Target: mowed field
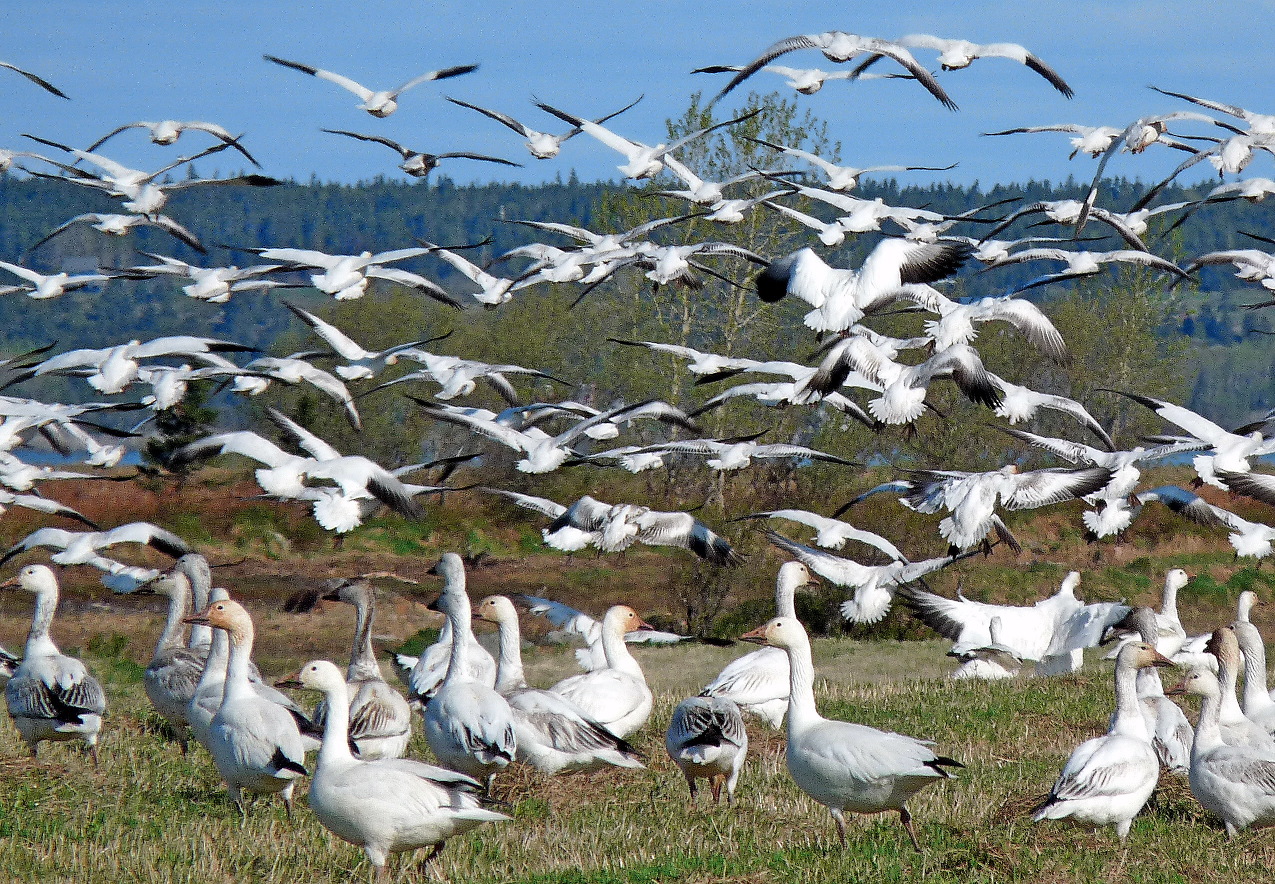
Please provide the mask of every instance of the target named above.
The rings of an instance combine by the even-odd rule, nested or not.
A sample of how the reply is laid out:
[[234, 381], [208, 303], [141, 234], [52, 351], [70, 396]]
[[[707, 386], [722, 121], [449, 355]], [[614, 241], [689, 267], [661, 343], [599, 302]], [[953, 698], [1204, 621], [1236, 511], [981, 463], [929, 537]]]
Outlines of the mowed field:
[[[830, 816], [793, 786], [783, 764], [783, 735], [750, 720], [751, 751], [733, 807], [688, 804], [685, 782], [663, 751], [663, 732], [674, 705], [709, 681], [726, 661], [752, 648], [691, 645], [636, 650], [657, 698], [652, 719], [634, 738], [649, 768], [550, 778], [517, 768], [498, 776], [495, 789], [514, 819], [451, 841], [431, 874], [407, 857], [395, 866], [395, 880], [418, 880], [435, 873], [455, 882], [978, 881], [1264, 881], [1275, 861], [1275, 839], [1252, 831], [1230, 843], [1178, 780], [1165, 779], [1123, 845], [1107, 830], [1030, 822], [1029, 810], [1045, 794], [1074, 745], [1104, 731], [1113, 703], [1110, 666], [1096, 657], [1077, 676], [986, 684], [953, 683], [944, 643], [897, 611], [879, 630], [815, 641], [816, 692], [823, 714], [935, 740], [939, 751], [966, 763], [959, 779], [924, 790], [911, 805], [924, 851], [915, 853], [894, 815], [852, 818], [848, 847], [839, 847]], [[63, 649], [81, 655], [105, 683], [111, 702], [96, 770], [78, 747], [44, 744], [38, 760], [30, 759], [10, 723], [0, 720], [0, 877], [13, 881], [290, 882], [366, 880], [372, 872], [361, 851], [328, 835], [301, 800], [291, 822], [278, 804], [259, 800], [243, 826], [206, 752], [197, 748], [186, 758], [166, 738], [142, 691], [141, 674], [162, 624], [163, 607], [155, 597], [112, 597], [89, 571], [64, 570], [65, 595], [53, 632]], [[490, 553], [469, 575], [472, 598], [493, 592], [532, 592], [563, 600], [596, 614], [612, 602], [629, 601], [646, 616], [676, 619], [680, 552], [568, 558], [527, 547], [526, 524], [503, 529], [474, 515], [467, 534], [436, 525], [407, 536], [396, 522], [374, 523], [338, 549], [300, 528], [304, 515], [240, 500], [242, 487], [229, 481], [137, 493], [127, 486], [69, 488], [65, 500], [95, 516], [119, 505], [122, 514], [106, 524], [147, 517], [181, 531], [219, 564], [214, 579], [246, 602], [258, 625], [257, 661], [267, 676], [282, 677], [310, 658], [325, 657], [345, 666], [354, 611], [334, 602], [301, 616], [282, 613], [284, 598], [324, 577], [388, 570], [422, 581], [420, 586], [384, 584], [376, 631], [378, 646], [392, 649], [439, 622], [424, 606], [437, 592], [426, 572], [452, 537]], [[1180, 565], [1197, 577], [1179, 600], [1189, 631], [1229, 621], [1240, 588], [1275, 596], [1275, 574], [1235, 562], [1223, 537], [1166, 531], [1155, 521], [1139, 541], [1090, 548], [1059, 520], [1013, 525], [1029, 541], [1023, 554], [970, 559], [930, 583], [949, 595], [957, 586], [988, 600], [1032, 600], [1053, 590], [1067, 569], [1083, 570], [1082, 597], [1155, 604], [1164, 570]], [[762, 549], [748, 560], [751, 584], [727, 602], [727, 616], [756, 609], [764, 621], [780, 556]], [[568, 648], [528, 644], [528, 681], [544, 686], [576, 670]], [[0, 593], [0, 644], [19, 651], [29, 619], [30, 598], [19, 592]], [[7, 577], [20, 562], [48, 560], [32, 551], [0, 570]], [[430, 757], [418, 727], [411, 754]], [[1256, 620], [1269, 636], [1272, 622], [1260, 606]], [[921, 640], [880, 639], [880, 634], [930, 636]], [[129, 560], [163, 562], [144, 551]], [[526, 619], [534, 640], [544, 630]], [[16, 518], [11, 539], [26, 530]]]

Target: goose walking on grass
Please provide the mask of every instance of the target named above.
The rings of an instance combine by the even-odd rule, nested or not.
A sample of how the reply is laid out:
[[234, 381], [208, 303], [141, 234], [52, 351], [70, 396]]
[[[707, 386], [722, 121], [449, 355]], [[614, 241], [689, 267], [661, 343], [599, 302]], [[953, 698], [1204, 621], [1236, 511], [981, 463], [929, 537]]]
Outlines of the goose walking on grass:
[[[756, 715], [774, 729], [781, 727], [788, 708], [790, 685], [788, 654], [778, 647], [762, 647], [731, 661], [700, 693], [700, 697], [715, 697], [731, 700], [743, 711]], [[800, 562], [786, 562], [779, 567], [775, 592], [777, 616], [796, 619], [795, 594], [800, 587], [817, 584], [806, 565]]]
[[322, 691], [329, 711], [314, 774], [308, 794], [308, 804], [321, 823], [340, 838], [363, 849], [374, 869], [376, 882], [389, 881], [388, 856], [423, 847], [431, 848], [427, 863], [441, 852], [447, 839], [470, 830], [483, 823], [509, 820], [508, 816], [482, 807], [479, 782], [467, 776], [415, 760], [398, 758], [363, 759], [354, 757], [349, 748], [349, 700], [347, 682], [335, 665], [327, 661], [312, 661], [283, 683]]
[[296, 779], [309, 774], [304, 765], [305, 751], [301, 733], [292, 715], [279, 704], [259, 695], [250, 681], [249, 668], [254, 637], [254, 627], [251, 616], [237, 601], [214, 601], [206, 610], [188, 618], [188, 622], [206, 625], [226, 632], [229, 640], [229, 654], [221, 704], [210, 722], [207, 746], [226, 785], [231, 798], [246, 820], [248, 811], [242, 793], [280, 795], [290, 818]]
[[40, 741], [82, 740], [86, 745], [96, 767], [98, 740], [108, 701], [101, 685], [79, 659], [62, 654], [49, 634], [59, 597], [58, 581], [52, 570], [44, 565], [34, 564], [23, 567], [18, 574], [0, 584], [4, 588], [18, 587], [35, 595], [35, 605], [22, 659], [5, 687], [6, 705], [15, 726], [35, 758]]
[[954, 775], [948, 768], [964, 766], [952, 758], [934, 754], [930, 742], [850, 722], [826, 719], [817, 712], [813, 688], [814, 672], [809, 639], [803, 625], [795, 618], [779, 617], [740, 638], [773, 646], [787, 651], [790, 669], [790, 694], [787, 729], [786, 763], [795, 783], [812, 798], [830, 809], [843, 847], [846, 842], [845, 811], [868, 814], [896, 811], [916, 850], [921, 850], [906, 803], [917, 791]]
[[724, 784], [728, 805], [733, 804], [733, 795], [748, 750], [748, 737], [740, 709], [733, 701], [720, 697], [695, 696], [682, 701], [675, 709], [666, 733], [665, 742], [666, 751], [682, 772], [687, 782], [693, 803], [697, 792], [696, 780], [702, 778], [708, 780], [714, 803], [718, 802]]
[[[514, 719], [508, 702], [489, 685], [473, 680], [468, 675], [469, 646], [473, 638], [470, 607], [467, 597], [460, 593], [445, 591], [433, 605], [448, 617], [452, 638], [447, 675], [423, 712], [426, 737], [431, 749], [442, 765], [490, 784], [494, 775], [514, 761], [517, 747]], [[464, 562], [456, 553], [445, 553], [433, 570], [453, 586], [463, 580]]]
[[1071, 753], [1048, 798], [1034, 811], [1033, 820], [1070, 818], [1097, 825], [1114, 825], [1119, 838], [1124, 841], [1134, 820], [1158, 783], [1159, 766], [1137, 697], [1136, 672], [1150, 666], [1173, 666], [1172, 662], [1143, 641], [1125, 645], [1117, 658], [1115, 673], [1116, 712], [1109, 733], [1084, 742]]
[[517, 610], [506, 596], [488, 596], [481, 601], [474, 612], [479, 619], [497, 624], [499, 628], [500, 651], [496, 689], [508, 702], [513, 715], [517, 746], [517, 760], [531, 765], [543, 773], [588, 772], [611, 766], [641, 768], [645, 766], [635, 749], [624, 740], [609, 731], [566, 697], [553, 691], [529, 688], [524, 679], [520, 646], [521, 642]]

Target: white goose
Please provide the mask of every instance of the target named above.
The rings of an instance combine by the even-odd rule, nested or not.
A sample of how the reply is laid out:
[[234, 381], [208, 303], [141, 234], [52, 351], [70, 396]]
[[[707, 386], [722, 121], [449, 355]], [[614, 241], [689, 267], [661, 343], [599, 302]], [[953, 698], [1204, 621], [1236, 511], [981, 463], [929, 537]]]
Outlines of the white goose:
[[210, 723], [207, 746], [235, 804], [246, 819], [247, 807], [243, 799], [243, 791], [258, 794], [280, 794], [290, 818], [296, 778], [309, 774], [304, 766], [305, 750], [301, 733], [292, 715], [280, 705], [259, 695], [250, 681], [249, 670], [254, 634], [253, 620], [243, 606], [233, 600], [213, 601], [205, 611], [188, 618], [188, 622], [201, 623], [226, 632], [230, 647], [221, 704]]
[[19, 733], [35, 758], [39, 742], [77, 740], [85, 742], [96, 766], [98, 737], [107, 706], [106, 696], [100, 684], [79, 660], [61, 653], [49, 633], [58, 602], [59, 586], [53, 571], [45, 565], [34, 564], [23, 567], [18, 574], [0, 584], [2, 588], [18, 587], [35, 595], [35, 605], [22, 659], [5, 687], [5, 697], [9, 713]]
[[953, 680], [977, 679], [996, 680], [1015, 677], [1022, 663], [1022, 658], [1013, 650], [1000, 642], [1003, 623], [1000, 617], [994, 615], [987, 624], [991, 642], [978, 642], [955, 644], [946, 655], [961, 661], [961, 665], [950, 674]]
[[1267, 685], [1265, 644], [1257, 627], [1246, 620], [1238, 620], [1230, 624], [1243, 654], [1244, 666], [1243, 710], [1246, 717], [1255, 722], [1269, 732], [1275, 732], [1275, 701], [1268, 692]]
[[[447, 617], [440, 628], [437, 641], [415, 659], [400, 654], [398, 664], [407, 669], [406, 681], [409, 699], [414, 705], [423, 709], [436, 694], [449, 671], [452, 645], [456, 637], [451, 619]], [[495, 686], [497, 666], [491, 654], [475, 639], [471, 630], [467, 638], [468, 649], [464, 659], [466, 678], [490, 687]], [[468, 609], [470, 602], [466, 590], [463, 562], [459, 568], [449, 568], [443, 575], [445, 579], [442, 593], [455, 595], [460, 603]]]
[[602, 620], [601, 640], [607, 663], [606, 667], [566, 678], [549, 688], [575, 703], [591, 718], [620, 738], [627, 737], [645, 724], [651, 713], [653, 697], [639, 663], [630, 653], [624, 639], [626, 632], [649, 627], [629, 606], [617, 605], [608, 609]]
[[1260, 747], [1230, 745], [1223, 738], [1219, 723], [1224, 691], [1213, 673], [1203, 669], [1193, 670], [1179, 685], [1168, 691], [1170, 695], [1192, 693], [1203, 698], [1194, 738], [1189, 779], [1192, 792], [1204, 807], [1222, 819], [1229, 839], [1245, 828], [1275, 826], [1275, 751]]
[[[448, 617], [451, 627], [452, 640], [447, 675], [423, 712], [425, 734], [431, 749], [442, 765], [490, 783], [496, 773], [514, 761], [517, 746], [514, 720], [508, 702], [489, 685], [472, 680], [468, 675], [469, 646], [473, 639], [470, 605], [463, 593], [445, 591], [433, 605]], [[463, 578], [464, 562], [456, 553], [445, 553], [433, 570], [454, 585]]]
[[401, 93], [421, 83], [448, 78], [468, 73], [477, 69], [477, 64], [456, 66], [428, 72], [413, 78], [392, 89], [386, 90], [372, 90], [349, 78], [333, 72], [267, 54], [263, 56], [266, 60], [331, 82], [353, 93], [361, 99], [359, 108], [378, 118], [383, 118], [392, 114], [398, 107], [397, 99]]
[[572, 701], [554, 691], [529, 688], [524, 679], [521, 655], [518, 611], [506, 596], [488, 596], [481, 601], [475, 610], [476, 617], [499, 626], [500, 651], [496, 690], [506, 698], [513, 714], [517, 746], [517, 760], [528, 763], [543, 773], [584, 772], [601, 769], [609, 765], [631, 768], [645, 767], [634, 748], [592, 719]]
[[740, 709], [732, 700], [719, 697], [695, 696], [682, 701], [675, 709], [666, 733], [665, 742], [666, 751], [682, 772], [687, 781], [692, 803], [697, 793], [696, 779], [708, 778], [714, 803], [718, 803], [723, 785], [725, 785], [728, 805], [733, 804], [733, 795], [748, 750], [748, 737]]
[[1218, 718], [1221, 737], [1228, 745], [1252, 747], [1264, 752], [1275, 753], [1275, 741], [1265, 728], [1246, 716], [1236, 697], [1239, 671], [1243, 664], [1239, 642], [1233, 630], [1225, 626], [1215, 630], [1205, 649], [1216, 657], [1218, 681], [1221, 687], [1221, 702]]
[[906, 803], [911, 796], [929, 784], [954, 776], [947, 768], [964, 766], [952, 758], [936, 755], [929, 747], [929, 742], [863, 725], [823, 718], [816, 709], [813, 686], [814, 673], [809, 640], [804, 628], [796, 618], [779, 617], [740, 638], [781, 648], [787, 652], [790, 666], [790, 697], [788, 714], [786, 759], [788, 770], [799, 787], [818, 802], [830, 808], [843, 846], [846, 840], [844, 810], [860, 813], [897, 812], [917, 851], [921, 850]]
[[184, 625], [191, 603], [191, 584], [186, 574], [174, 569], [143, 585], [138, 591], [152, 591], [169, 598], [166, 622], [151, 660], [144, 673], [143, 684], [147, 695], [155, 709], [167, 720], [174, 730], [183, 754], [188, 751], [188, 734], [187, 709], [201, 679], [207, 655], [207, 648], [197, 649], [187, 646]]
[[[787, 652], [777, 647], [764, 647], [738, 658], [727, 665], [699, 694], [703, 697], [717, 697], [731, 700], [743, 711], [756, 715], [773, 728], [781, 728], [788, 706], [790, 677]], [[775, 592], [777, 616], [796, 619], [795, 594], [799, 588], [816, 582], [802, 562], [786, 562], [779, 567]]]
[[335, 665], [327, 661], [312, 661], [284, 683], [323, 691], [329, 713], [308, 797], [309, 805], [321, 823], [340, 838], [362, 848], [374, 868], [377, 883], [390, 880], [387, 864], [389, 855], [430, 846], [429, 862], [440, 853], [447, 839], [484, 823], [508, 820], [508, 816], [481, 807], [479, 782], [467, 776], [411, 759], [387, 758], [368, 760], [353, 757], [348, 745], [349, 698], [345, 679]]
[[1159, 764], [1137, 699], [1136, 672], [1148, 666], [1173, 666], [1171, 662], [1145, 642], [1125, 644], [1117, 658], [1115, 673], [1116, 712], [1108, 734], [1084, 742], [1072, 752], [1049, 796], [1033, 813], [1033, 820], [1072, 818], [1097, 825], [1113, 825], [1121, 841], [1128, 835], [1133, 819], [1145, 804], [1158, 782]]

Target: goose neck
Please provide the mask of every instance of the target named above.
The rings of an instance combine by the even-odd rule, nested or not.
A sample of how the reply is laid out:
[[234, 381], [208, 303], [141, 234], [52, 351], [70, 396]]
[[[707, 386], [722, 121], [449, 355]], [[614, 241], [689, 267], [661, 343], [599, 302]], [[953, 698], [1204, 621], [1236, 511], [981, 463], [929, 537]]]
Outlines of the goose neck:
[[254, 637], [252, 627], [235, 626], [227, 631], [229, 647], [224, 698], [229, 698], [250, 691], [250, 675], [251, 655]]
[[345, 682], [334, 682], [324, 688], [326, 700], [326, 715], [323, 734], [318, 756], [318, 770], [322, 770], [325, 766], [337, 763], [354, 761], [350, 750], [348, 737], [349, 717], [349, 693]]
[[372, 629], [375, 613], [375, 604], [371, 596], [361, 599], [356, 605], [356, 623], [350, 662], [347, 671], [347, 681], [382, 680], [383, 678], [372, 642]]
[[503, 618], [499, 622], [499, 652], [495, 688], [497, 692], [503, 695], [527, 687], [521, 656], [521, 642], [519, 626], [516, 619]]
[[1222, 697], [1217, 694], [1206, 694], [1202, 701], [1199, 718], [1197, 722], [1192, 749], [1192, 759], [1198, 758], [1199, 754], [1224, 744], [1220, 729]]
[[604, 624], [601, 639], [604, 655], [609, 668], [632, 674], [644, 678], [640, 665], [630, 652], [626, 643], [622, 627], [616, 626], [608, 626]]
[[42, 589], [36, 592], [31, 625], [29, 630], [24, 653], [29, 657], [59, 652], [50, 635], [50, 630], [58, 602], [58, 594], [56, 590]]
[[467, 678], [469, 659], [469, 643], [474, 640], [467, 602], [466, 604], [453, 604], [447, 612], [447, 621], [450, 626], [451, 642], [448, 670], [444, 681]]
[[790, 687], [788, 715], [788, 729], [790, 736], [797, 731], [821, 720], [815, 704], [813, 685], [814, 681], [814, 670], [810, 646], [808, 640], [788, 647]]
[[1145, 739], [1149, 739], [1137, 695], [1137, 675], [1139, 670], [1129, 665], [1122, 665], [1118, 663], [1115, 670], [1115, 687], [1116, 709], [1114, 722], [1111, 732]]
[[183, 620], [186, 615], [190, 597], [187, 583], [181, 577], [173, 581], [174, 587], [170, 596], [165, 624], [157, 643], [156, 652], [157, 657], [165, 651], [184, 646], [184, 627]]
[[781, 580], [777, 583], [776, 592], [776, 616], [781, 617], [796, 618], [795, 600], [796, 586], [792, 580]]

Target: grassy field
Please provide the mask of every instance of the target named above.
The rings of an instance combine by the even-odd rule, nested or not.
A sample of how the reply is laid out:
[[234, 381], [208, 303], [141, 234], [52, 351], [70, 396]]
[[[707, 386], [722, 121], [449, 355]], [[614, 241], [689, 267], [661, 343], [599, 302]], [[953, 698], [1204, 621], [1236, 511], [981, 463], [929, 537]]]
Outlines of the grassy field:
[[[751, 750], [734, 807], [689, 806], [683, 779], [662, 751], [663, 728], [676, 702], [695, 691], [741, 648], [681, 647], [638, 651], [658, 699], [651, 721], [636, 737], [650, 768], [552, 779], [521, 769], [499, 776], [495, 792], [510, 803], [513, 820], [450, 842], [437, 870], [454, 882], [719, 882], [909, 881], [1209, 881], [1265, 879], [1275, 859], [1275, 842], [1262, 833], [1246, 833], [1231, 845], [1178, 780], [1164, 781], [1123, 845], [1109, 832], [1058, 824], [1031, 824], [1027, 812], [1047, 791], [1067, 754], [1078, 742], [1103, 730], [1113, 702], [1109, 666], [1094, 661], [1075, 677], [990, 684], [953, 683], [942, 678], [950, 669], [943, 642], [863, 642], [841, 639], [816, 642], [819, 701], [824, 714], [937, 740], [940, 750], [967, 763], [960, 779], [922, 792], [912, 805], [924, 851], [916, 854], [893, 815], [852, 819], [849, 847], [840, 849], [828, 813], [797, 790], [783, 768], [782, 736], [750, 723]], [[200, 749], [185, 758], [163, 738], [140, 686], [141, 670], [118, 641], [98, 640], [84, 655], [107, 684], [112, 704], [96, 771], [83, 753], [67, 745], [45, 745], [37, 762], [27, 758], [12, 726], [0, 726], [0, 863], [8, 880], [98, 882], [344, 882], [371, 874], [361, 852], [327, 834], [302, 802], [292, 823], [279, 805], [259, 801], [245, 826], [226, 797], [210, 758]], [[530, 650], [528, 675], [541, 684], [572, 670], [571, 656], [561, 649]], [[302, 658], [288, 654], [260, 660], [267, 673], [282, 673]], [[421, 870], [403, 864], [395, 880], [412, 880]], [[423, 739], [417, 736], [412, 754], [428, 757]]]

